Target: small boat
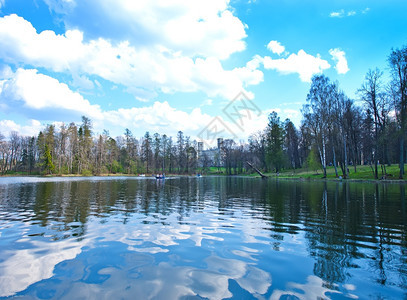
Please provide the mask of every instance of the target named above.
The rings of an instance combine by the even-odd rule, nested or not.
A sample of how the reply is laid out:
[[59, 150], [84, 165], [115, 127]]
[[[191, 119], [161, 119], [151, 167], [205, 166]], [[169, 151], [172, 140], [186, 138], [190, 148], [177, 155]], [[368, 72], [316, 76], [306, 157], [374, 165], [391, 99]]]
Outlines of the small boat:
[[199, 178], [203, 176], [201, 174], [197, 174], [198, 179]]
[[145, 174], [139, 174], [139, 177], [145, 177]]
[[155, 176], [157, 180], [165, 179], [165, 175], [163, 174], [158, 174]]

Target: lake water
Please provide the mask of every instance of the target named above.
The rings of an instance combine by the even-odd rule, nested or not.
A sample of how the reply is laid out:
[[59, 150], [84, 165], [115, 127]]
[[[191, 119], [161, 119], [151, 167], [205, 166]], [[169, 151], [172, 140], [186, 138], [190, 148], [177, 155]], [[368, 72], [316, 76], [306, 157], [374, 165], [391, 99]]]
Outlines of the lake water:
[[406, 184], [388, 184], [331, 182], [306, 182], [234, 177], [181, 177], [158, 181], [151, 178], [96, 177], [92, 178], [0, 178], [0, 298], [13, 297], [24, 299], [232, 299], [407, 299], [407, 223]]

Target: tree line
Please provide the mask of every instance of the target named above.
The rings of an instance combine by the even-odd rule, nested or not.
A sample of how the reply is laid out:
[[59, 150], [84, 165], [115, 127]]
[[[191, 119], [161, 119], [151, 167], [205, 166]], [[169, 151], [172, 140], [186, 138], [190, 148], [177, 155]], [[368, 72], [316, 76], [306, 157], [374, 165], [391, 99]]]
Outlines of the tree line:
[[393, 49], [388, 57], [388, 65], [390, 70], [391, 78], [389, 82], [384, 81], [383, 72], [376, 68], [368, 71], [357, 93], [363, 105], [359, 106], [342, 91], [337, 82], [331, 82], [329, 78], [323, 75], [314, 76], [302, 111], [303, 119], [298, 131], [289, 119], [282, 123], [276, 113], [270, 114], [267, 128], [255, 135], [249, 140], [252, 151], [255, 155], [258, 163], [265, 171], [273, 169], [277, 172], [281, 169], [289, 167], [294, 169], [306, 165], [316, 168], [320, 163], [325, 178], [328, 165], [332, 165], [337, 176], [349, 177], [349, 165], [353, 165], [355, 172], [358, 164], [369, 164], [376, 179], [387, 174], [385, 167], [398, 162], [400, 170], [399, 178], [403, 178], [406, 159], [407, 101], [407, 46], [400, 49]]
[[185, 135], [180, 130], [175, 138], [157, 133], [151, 134], [147, 131], [144, 136], [138, 139], [127, 128], [122, 136], [112, 138], [106, 130], [97, 136], [93, 133], [91, 119], [82, 116], [82, 124], [73, 123], [57, 128], [53, 125], [48, 125], [36, 137], [24, 137], [13, 131], [7, 140], [0, 132], [0, 171], [3, 175], [8, 172], [18, 172], [54, 174], [80, 174], [84, 175], [112, 173], [138, 174], [164, 172], [186, 174], [208, 170], [210, 166], [223, 167], [227, 174], [239, 174], [250, 172], [244, 162], [249, 161], [265, 172], [279, 172], [286, 169], [295, 170], [299, 168], [322, 169], [325, 178], [328, 166], [333, 166], [336, 176], [348, 177], [350, 167], [356, 172], [358, 165], [370, 165], [376, 179], [387, 175], [385, 167], [398, 162], [400, 170], [399, 178], [403, 178], [406, 158], [407, 103], [407, 45], [400, 49], [393, 49], [388, 57], [391, 80], [385, 83], [383, 72], [376, 68], [368, 71], [357, 93], [359, 99], [364, 103], [359, 106], [343, 92], [337, 82], [333, 82], [325, 75], [314, 76], [302, 110], [302, 120], [300, 128], [296, 128], [290, 120], [281, 121], [277, 113], [273, 112], [269, 115], [267, 127], [251, 135], [247, 143], [238, 143], [231, 139], [222, 140], [215, 158], [210, 156], [198, 146], [198, 142]]
[[64, 123], [58, 129], [53, 125], [49, 125], [35, 137], [24, 137], [15, 132], [11, 133], [9, 140], [6, 140], [4, 136], [0, 135], [0, 171], [3, 175], [7, 172], [26, 172], [30, 174], [69, 174], [92, 175], [121, 173], [128, 174], [135, 174], [159, 172], [180, 173], [190, 173], [196, 171], [198, 160], [197, 161], [196, 141], [191, 141], [190, 137], [184, 136], [183, 132], [179, 131], [175, 141], [170, 137], [156, 133], [152, 135], [148, 132], [140, 139], [135, 138], [129, 129], [125, 129], [123, 136], [112, 138], [107, 130], [100, 134], [95, 136], [92, 130], [92, 121], [83, 115], [81, 124], [70, 123], [67, 127]]

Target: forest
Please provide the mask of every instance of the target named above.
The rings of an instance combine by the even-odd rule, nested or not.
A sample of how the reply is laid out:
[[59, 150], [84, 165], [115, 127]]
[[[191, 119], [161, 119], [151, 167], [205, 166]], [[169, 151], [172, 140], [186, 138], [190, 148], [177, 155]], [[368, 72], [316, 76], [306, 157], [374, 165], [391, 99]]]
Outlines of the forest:
[[288, 119], [282, 121], [276, 112], [271, 113], [264, 128], [255, 133], [244, 143], [228, 139], [223, 140], [213, 152], [217, 154], [211, 157], [199, 147], [199, 141], [193, 140], [181, 131], [174, 137], [147, 131], [143, 137], [139, 138], [134, 137], [130, 129], [126, 129], [122, 136], [112, 138], [107, 130], [96, 136], [92, 130], [92, 121], [83, 115], [81, 124], [70, 123], [57, 128], [53, 125], [48, 125], [36, 136], [29, 137], [13, 132], [7, 137], [0, 133], [0, 174], [77, 174], [81, 175], [165, 173], [176, 174], [189, 174], [208, 171], [210, 167], [223, 168], [228, 175], [249, 173], [253, 172], [245, 162], [250, 162], [265, 173], [278, 172], [289, 169], [293, 170], [307, 166], [312, 169], [321, 169], [325, 178], [328, 166], [334, 167], [337, 177], [347, 178], [351, 167], [356, 171], [358, 165], [369, 165], [376, 179], [387, 176], [386, 167], [395, 164], [399, 165], [398, 178], [402, 179], [405, 173], [404, 166], [406, 158], [407, 104], [407, 45], [399, 49], [392, 49], [387, 59], [391, 79], [385, 83], [383, 70], [369, 69], [357, 92], [358, 102], [363, 104], [358, 105], [341, 90], [338, 82], [334, 82], [324, 75], [315, 75], [312, 79], [311, 85], [302, 109], [302, 121], [299, 129]]

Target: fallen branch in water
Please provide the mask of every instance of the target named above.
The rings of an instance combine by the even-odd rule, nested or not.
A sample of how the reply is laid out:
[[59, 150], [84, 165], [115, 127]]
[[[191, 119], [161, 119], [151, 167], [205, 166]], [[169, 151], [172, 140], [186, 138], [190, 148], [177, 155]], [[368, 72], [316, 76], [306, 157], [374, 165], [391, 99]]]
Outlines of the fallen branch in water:
[[265, 175], [255, 167], [248, 161], [245, 162], [253, 169], [263, 178], [267, 178], [269, 177]]

